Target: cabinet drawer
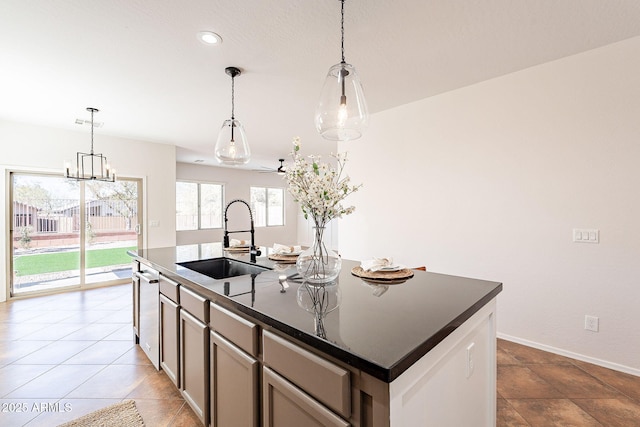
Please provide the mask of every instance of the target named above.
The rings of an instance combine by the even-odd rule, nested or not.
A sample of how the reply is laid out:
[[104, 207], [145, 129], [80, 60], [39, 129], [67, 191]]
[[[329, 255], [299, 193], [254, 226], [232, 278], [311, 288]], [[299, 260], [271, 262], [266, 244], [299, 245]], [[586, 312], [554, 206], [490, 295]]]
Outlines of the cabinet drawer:
[[263, 427], [293, 426], [311, 426], [338, 427], [348, 427], [352, 425], [345, 421], [272, 370], [264, 367], [263, 374]]
[[210, 307], [210, 327], [249, 354], [257, 358], [259, 351], [259, 330], [257, 325], [222, 307], [211, 302]]
[[263, 331], [263, 357], [264, 363], [312, 396], [336, 412], [348, 419], [351, 411], [350, 384], [350, 372], [282, 338], [268, 331]]
[[160, 278], [160, 292], [175, 303], [179, 305], [179, 284], [176, 282], [161, 275]]
[[187, 310], [191, 314], [199, 320], [205, 323], [208, 323], [209, 319], [208, 300], [205, 298], [187, 289], [183, 286], [179, 286], [179, 295], [181, 307]]

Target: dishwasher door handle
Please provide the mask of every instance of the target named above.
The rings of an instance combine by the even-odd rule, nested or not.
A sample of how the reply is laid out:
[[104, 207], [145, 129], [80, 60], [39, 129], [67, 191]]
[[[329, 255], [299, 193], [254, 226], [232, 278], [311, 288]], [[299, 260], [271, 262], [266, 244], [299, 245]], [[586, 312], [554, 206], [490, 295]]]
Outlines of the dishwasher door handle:
[[139, 271], [135, 272], [135, 274], [141, 281], [145, 281], [147, 283], [157, 283], [159, 282], [159, 278], [155, 275], [151, 273], [143, 271]]

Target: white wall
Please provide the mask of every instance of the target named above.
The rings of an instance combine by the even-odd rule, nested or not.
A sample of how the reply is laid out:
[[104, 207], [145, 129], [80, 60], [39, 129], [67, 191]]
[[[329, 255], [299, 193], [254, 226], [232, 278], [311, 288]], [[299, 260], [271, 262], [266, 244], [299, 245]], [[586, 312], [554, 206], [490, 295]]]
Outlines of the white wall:
[[[144, 185], [143, 216], [144, 246], [149, 247], [175, 246], [175, 166], [176, 162], [175, 147], [170, 145], [157, 144], [105, 136], [96, 131], [94, 139], [96, 151], [105, 154], [121, 177], [143, 178]], [[8, 172], [12, 170], [50, 172], [62, 174], [64, 161], [75, 161], [76, 152], [80, 151], [87, 152], [90, 144], [90, 129], [84, 128], [80, 131], [73, 131], [34, 126], [0, 120], [0, 198], [5, 202], [5, 209], [0, 211], [0, 234], [3, 238], [3, 243], [0, 248], [0, 259], [3, 266], [0, 281], [0, 301], [5, 300], [8, 278], [6, 261], [8, 256], [9, 221], [7, 204], [9, 187]], [[158, 227], [147, 227], [147, 223], [152, 220], [158, 222]]]
[[[376, 114], [364, 138], [340, 146], [351, 154], [348, 169], [354, 182], [364, 182], [363, 189], [349, 198], [358, 209], [340, 223], [340, 250], [345, 258], [362, 259], [374, 256], [390, 256], [409, 265], [426, 265], [428, 270], [503, 282], [505, 287], [498, 300], [498, 334], [511, 339], [640, 375], [640, 166], [640, 38], [635, 38]], [[600, 244], [572, 243], [572, 228], [599, 228]], [[583, 329], [586, 314], [600, 317], [600, 330], [597, 334]]]
[[[181, 180], [220, 183], [224, 185], [224, 196], [225, 204], [235, 199], [241, 199], [250, 204], [250, 187], [285, 188], [285, 226], [256, 227], [255, 236], [255, 243], [259, 246], [271, 246], [275, 243], [288, 244], [295, 244], [297, 240], [297, 217], [298, 205], [292, 201], [290, 194], [286, 190], [287, 186], [284, 177], [275, 173], [265, 173], [231, 168], [178, 163], [176, 169], [177, 180]], [[177, 232], [177, 245], [223, 241], [223, 229], [210, 229], [212, 230], [182, 231]], [[249, 219], [248, 212], [242, 204], [236, 203], [229, 208], [228, 215], [228, 230], [249, 230]], [[250, 239], [249, 233], [233, 234], [229, 237], [246, 240]]]

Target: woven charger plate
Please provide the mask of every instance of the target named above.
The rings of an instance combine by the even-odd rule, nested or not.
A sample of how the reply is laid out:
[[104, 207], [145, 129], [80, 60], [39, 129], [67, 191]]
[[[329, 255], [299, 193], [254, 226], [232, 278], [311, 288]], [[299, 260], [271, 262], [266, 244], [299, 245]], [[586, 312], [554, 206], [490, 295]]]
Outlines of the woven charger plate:
[[278, 254], [269, 254], [268, 259], [284, 264], [295, 264], [297, 260], [298, 254], [294, 255]]
[[378, 271], [374, 272], [366, 271], [360, 266], [355, 266], [357, 267], [352, 268], [351, 273], [355, 276], [365, 279], [369, 279], [374, 280], [378, 283], [387, 282], [392, 282], [410, 278], [414, 275], [413, 270], [406, 268], [396, 271]]
[[231, 246], [233, 247], [224, 248], [225, 251], [232, 252], [249, 252], [250, 248], [249, 246], [239, 246], [235, 247]]

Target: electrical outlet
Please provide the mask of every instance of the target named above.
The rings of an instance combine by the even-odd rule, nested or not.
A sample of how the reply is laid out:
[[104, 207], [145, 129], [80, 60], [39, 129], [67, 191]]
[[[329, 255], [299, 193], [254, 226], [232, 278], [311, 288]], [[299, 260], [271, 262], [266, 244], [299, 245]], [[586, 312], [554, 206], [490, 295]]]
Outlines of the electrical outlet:
[[475, 350], [474, 352], [475, 343], [472, 343], [467, 346], [466, 351], [466, 378], [468, 378], [473, 374], [474, 370], [474, 356]]
[[597, 332], [599, 331], [599, 318], [595, 316], [585, 315], [585, 319], [584, 328], [586, 330]]

